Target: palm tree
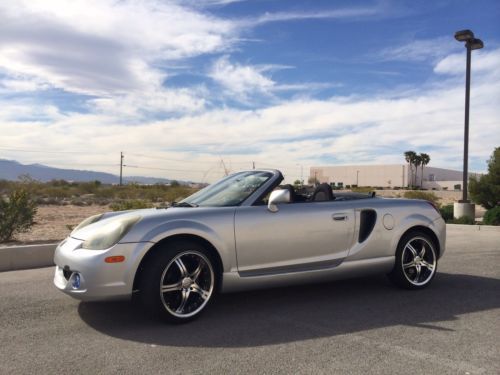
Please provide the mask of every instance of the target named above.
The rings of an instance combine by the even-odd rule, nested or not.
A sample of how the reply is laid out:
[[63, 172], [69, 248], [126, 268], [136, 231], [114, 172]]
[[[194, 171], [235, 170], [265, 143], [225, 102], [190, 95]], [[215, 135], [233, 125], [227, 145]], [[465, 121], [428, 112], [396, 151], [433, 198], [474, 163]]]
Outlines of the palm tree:
[[410, 172], [410, 180], [412, 180], [408, 182], [408, 186], [413, 185], [413, 165], [415, 161], [415, 159], [417, 155], [415, 152], [410, 150], [411, 151], [408, 151], [404, 152], [405, 159], [408, 164], [409, 164]]
[[417, 177], [418, 168], [421, 164], [422, 166], [422, 160], [421, 155], [415, 155], [414, 159], [414, 163], [413, 163], [415, 167], [415, 175], [414, 186], [417, 186]]
[[429, 164], [430, 160], [431, 160], [429, 155], [425, 153], [420, 153], [421, 165], [421, 182], [420, 186], [422, 187], [423, 181], [423, 170], [425, 165]]

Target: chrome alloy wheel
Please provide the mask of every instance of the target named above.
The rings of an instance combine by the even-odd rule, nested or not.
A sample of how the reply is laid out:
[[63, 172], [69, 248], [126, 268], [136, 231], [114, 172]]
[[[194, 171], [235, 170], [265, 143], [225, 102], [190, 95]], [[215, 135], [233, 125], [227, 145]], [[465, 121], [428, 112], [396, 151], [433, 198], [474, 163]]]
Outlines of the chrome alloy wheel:
[[160, 281], [160, 295], [162, 303], [169, 313], [178, 318], [188, 318], [193, 316], [200, 312], [208, 302], [213, 292], [215, 280], [212, 265], [206, 256], [199, 252], [193, 250], [179, 253], [167, 265], [162, 274]]
[[402, 252], [402, 262], [403, 272], [407, 280], [412, 284], [416, 286], [420, 286], [424, 285], [431, 280], [436, 270], [436, 255], [433, 245], [425, 237], [414, 237], [407, 242]]

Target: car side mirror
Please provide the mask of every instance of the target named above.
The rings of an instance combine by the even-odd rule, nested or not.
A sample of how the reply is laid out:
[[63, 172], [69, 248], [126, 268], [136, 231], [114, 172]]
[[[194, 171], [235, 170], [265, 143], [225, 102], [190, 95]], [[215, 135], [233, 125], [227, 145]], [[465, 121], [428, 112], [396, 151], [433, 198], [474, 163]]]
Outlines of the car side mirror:
[[291, 199], [290, 196], [290, 191], [286, 189], [281, 189], [283, 190], [276, 190], [272, 192], [271, 193], [268, 202], [268, 210], [272, 212], [277, 212], [278, 210], [277, 204], [282, 203], [289, 203]]

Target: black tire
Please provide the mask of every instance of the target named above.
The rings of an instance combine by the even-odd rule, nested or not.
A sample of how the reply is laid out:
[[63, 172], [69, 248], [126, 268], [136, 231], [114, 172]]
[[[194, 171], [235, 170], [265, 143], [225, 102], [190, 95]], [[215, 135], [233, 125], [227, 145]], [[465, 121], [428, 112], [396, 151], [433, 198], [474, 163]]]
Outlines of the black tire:
[[199, 244], [193, 241], [180, 240], [166, 243], [163, 248], [157, 249], [153, 255], [148, 259], [142, 268], [139, 283], [139, 299], [143, 306], [150, 315], [160, 318], [170, 323], [185, 323], [196, 319], [210, 304], [218, 290], [220, 277], [217, 264], [212, 254]]
[[397, 286], [407, 289], [416, 290], [425, 288], [431, 283], [437, 271], [438, 257], [437, 245], [431, 237], [422, 231], [415, 230], [405, 233], [399, 241], [395, 257], [395, 264], [393, 269], [388, 275], [389, 279]]

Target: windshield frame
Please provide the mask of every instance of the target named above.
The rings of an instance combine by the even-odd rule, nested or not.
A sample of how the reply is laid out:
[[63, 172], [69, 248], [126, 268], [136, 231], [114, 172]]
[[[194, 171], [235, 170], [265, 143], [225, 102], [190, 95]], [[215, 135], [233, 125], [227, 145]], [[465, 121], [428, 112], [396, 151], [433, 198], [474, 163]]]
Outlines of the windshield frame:
[[[250, 206], [261, 196], [272, 189], [279, 184], [283, 178], [280, 171], [269, 169], [261, 169], [257, 170], [247, 170], [238, 172], [225, 177], [213, 183], [184, 199], [178, 203], [187, 203], [199, 205], [199, 207], [227, 207]], [[238, 204], [216, 205], [204, 204], [201, 202], [192, 201], [204, 191], [208, 189], [213, 189], [218, 185], [224, 184], [228, 179], [233, 179], [239, 175], [248, 174], [246, 175], [256, 174], [261, 173], [269, 173], [272, 175], [247, 196], [243, 198]]]

